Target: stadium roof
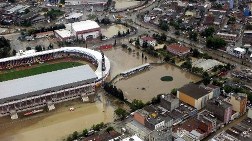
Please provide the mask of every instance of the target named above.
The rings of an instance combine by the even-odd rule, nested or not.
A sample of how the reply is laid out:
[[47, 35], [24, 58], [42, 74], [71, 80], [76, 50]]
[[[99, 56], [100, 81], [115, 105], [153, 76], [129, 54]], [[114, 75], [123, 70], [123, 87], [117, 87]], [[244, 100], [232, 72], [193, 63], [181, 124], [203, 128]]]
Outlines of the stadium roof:
[[32, 76], [1, 82], [0, 83], [0, 88], [1, 92], [0, 97], [0, 102], [6, 98], [8, 98], [20, 95], [33, 93], [40, 92], [39, 94], [41, 94], [46, 91], [51, 90], [49, 89], [54, 88], [71, 84], [75, 84], [83, 82], [94, 82], [96, 78], [97, 80], [97, 76], [94, 72], [90, 67], [89, 65], [82, 65], [84, 66], [80, 66], [61, 70], [50, 72]]

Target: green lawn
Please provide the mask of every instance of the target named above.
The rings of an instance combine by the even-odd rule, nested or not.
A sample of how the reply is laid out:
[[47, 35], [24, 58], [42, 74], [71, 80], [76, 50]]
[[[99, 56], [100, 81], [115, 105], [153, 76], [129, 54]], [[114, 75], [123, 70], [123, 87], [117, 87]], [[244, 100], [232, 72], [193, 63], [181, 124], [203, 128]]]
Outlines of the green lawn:
[[84, 65], [83, 63], [75, 62], [62, 62], [58, 63], [52, 64], [43, 63], [45, 64], [40, 64], [36, 67], [24, 70], [20, 70], [18, 71], [14, 70], [10, 70], [7, 72], [3, 74], [0, 74], [0, 82], [15, 79], [30, 76], [44, 73], [48, 72], [57, 71], [55, 70], [60, 70], [77, 66]]

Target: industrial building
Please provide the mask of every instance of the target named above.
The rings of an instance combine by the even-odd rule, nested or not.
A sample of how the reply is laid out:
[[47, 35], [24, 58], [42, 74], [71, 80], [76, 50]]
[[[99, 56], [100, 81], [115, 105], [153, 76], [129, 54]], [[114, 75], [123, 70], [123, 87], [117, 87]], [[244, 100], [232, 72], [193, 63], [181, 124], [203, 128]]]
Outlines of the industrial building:
[[211, 99], [213, 96], [213, 92], [206, 89], [196, 84], [190, 83], [186, 85], [185, 85], [177, 90], [177, 96], [179, 99], [180, 100], [194, 107], [198, 110], [202, 109], [206, 104], [207, 100]]
[[101, 33], [100, 28], [100, 27], [95, 21], [87, 20], [85, 21], [83, 21], [71, 23], [65, 24], [66, 29], [56, 30], [54, 32], [56, 37], [61, 41], [70, 41], [74, 39], [83, 40], [93, 39], [99, 37]]

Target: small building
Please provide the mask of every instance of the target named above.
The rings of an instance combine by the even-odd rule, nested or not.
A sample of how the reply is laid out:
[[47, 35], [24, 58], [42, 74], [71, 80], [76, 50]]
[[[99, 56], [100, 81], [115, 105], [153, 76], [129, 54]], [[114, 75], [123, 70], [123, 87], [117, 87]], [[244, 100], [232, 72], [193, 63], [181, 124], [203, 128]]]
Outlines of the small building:
[[246, 49], [240, 48], [241, 47], [236, 47], [235, 49], [234, 47], [233, 53], [234, 55], [240, 58], [243, 58], [246, 53]]
[[221, 121], [225, 124], [227, 124], [231, 119], [232, 114], [232, 110], [233, 106], [230, 104], [229, 103], [217, 98], [214, 98], [207, 101], [206, 109], [212, 112], [213, 112], [214, 116], [215, 116]]
[[221, 92], [220, 89], [220, 87], [218, 86], [216, 86], [212, 84], [208, 84], [206, 87], [206, 89], [207, 89], [213, 92], [213, 97], [219, 97]]
[[156, 46], [157, 43], [155, 39], [151, 37], [147, 36], [143, 36], [145, 37], [141, 37], [139, 40], [140, 47], [141, 46], [143, 46], [143, 43], [146, 42], [148, 46], [154, 46], [152, 47]]
[[246, 94], [238, 93], [240, 94], [235, 94], [231, 95], [230, 100], [227, 101], [233, 106], [233, 110], [240, 113], [240, 115], [244, 114], [246, 112], [247, 102], [247, 96]]
[[137, 110], [135, 113], [134, 111], [133, 119], [144, 126], [145, 124], [145, 118], [150, 114], [148, 112], [143, 109], [141, 109]]
[[238, 36], [236, 35], [238, 34], [234, 34], [226, 33], [219, 32], [218, 31], [217, 36], [224, 39], [225, 41], [230, 42], [236, 42]]
[[179, 99], [180, 100], [194, 107], [198, 110], [202, 109], [206, 104], [207, 102], [207, 100], [211, 99], [213, 96], [213, 92], [210, 91], [198, 85], [193, 83], [188, 83], [190, 84], [187, 84], [177, 90], [177, 96]]
[[187, 47], [181, 44], [175, 43], [172, 44], [168, 46], [167, 45], [167, 49], [166, 47], [167, 51], [178, 56], [186, 56], [189, 52], [190, 54], [190, 48]]
[[179, 99], [173, 95], [171, 94], [166, 94], [168, 95], [163, 95], [161, 96], [160, 105], [164, 108], [170, 111], [171, 111], [176, 108], [179, 107]]

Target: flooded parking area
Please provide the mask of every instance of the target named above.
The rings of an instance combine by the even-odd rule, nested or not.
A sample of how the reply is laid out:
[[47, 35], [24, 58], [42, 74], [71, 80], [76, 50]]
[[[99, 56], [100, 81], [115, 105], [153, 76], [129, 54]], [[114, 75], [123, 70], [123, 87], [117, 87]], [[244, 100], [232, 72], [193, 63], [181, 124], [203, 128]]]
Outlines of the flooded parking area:
[[114, 0], [115, 2], [115, 9], [124, 9], [129, 8], [133, 6], [135, 6], [141, 3], [140, 1], [132, 0]]
[[118, 35], [119, 30], [121, 34], [124, 32], [126, 33], [129, 28], [126, 27], [126, 26], [119, 24], [115, 24], [110, 26], [102, 28], [101, 27], [101, 31], [102, 35], [106, 36], [107, 38], [111, 38], [115, 35]]
[[[61, 141], [69, 135], [75, 131], [81, 131], [86, 128], [90, 128], [93, 124], [97, 124], [101, 122], [107, 123], [108, 122], [112, 122], [114, 118], [114, 109], [111, 105], [106, 103], [106, 100], [102, 96], [102, 94], [98, 94], [101, 96], [99, 101], [98, 99], [95, 103], [83, 103], [79, 98], [78, 100], [65, 102], [58, 105], [56, 105], [56, 110], [51, 112], [43, 113], [26, 118], [11, 121], [9, 117], [4, 117], [0, 118], [0, 140], [3, 141], [17, 141], [15, 140], [22, 141]], [[76, 109], [73, 111], [69, 111], [70, 106]]]
[[[168, 93], [174, 88], [179, 88], [185, 84], [189, 83], [190, 82], [196, 82], [200, 80], [201, 78], [192, 74], [189, 73], [169, 64], [165, 64], [156, 66], [154, 66], [149, 70], [133, 76], [127, 79], [125, 79], [121, 80], [116, 83], [117, 88], [121, 88], [124, 93], [125, 97], [131, 101], [131, 100], [136, 99], [142, 100], [144, 102], [150, 101], [151, 99], [159, 94]], [[160, 77], [164, 77], [162, 76], [172, 76], [174, 80], [167, 82], [169, 81], [161, 81]]]

